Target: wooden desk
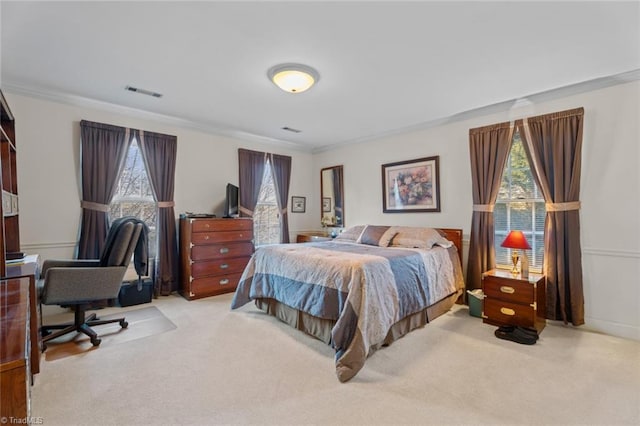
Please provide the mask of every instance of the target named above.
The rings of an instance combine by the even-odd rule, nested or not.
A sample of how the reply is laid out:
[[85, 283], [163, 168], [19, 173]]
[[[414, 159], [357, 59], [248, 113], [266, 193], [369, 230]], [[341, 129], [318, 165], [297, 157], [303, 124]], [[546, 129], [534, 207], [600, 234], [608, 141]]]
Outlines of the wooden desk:
[[41, 339], [40, 332], [41, 322], [40, 311], [38, 308], [38, 297], [36, 285], [36, 281], [39, 275], [40, 268], [38, 255], [25, 256], [25, 260], [23, 263], [6, 265], [6, 276], [2, 279], [27, 277], [29, 281], [30, 324], [30, 338], [31, 346], [30, 353], [31, 375], [39, 373], [40, 358], [41, 350]]
[[30, 309], [29, 292], [30, 280], [26, 278], [0, 280], [0, 415], [3, 420], [10, 419], [28, 419], [30, 408], [30, 387], [29, 382], [31, 377], [29, 361], [30, 334], [29, 313]]

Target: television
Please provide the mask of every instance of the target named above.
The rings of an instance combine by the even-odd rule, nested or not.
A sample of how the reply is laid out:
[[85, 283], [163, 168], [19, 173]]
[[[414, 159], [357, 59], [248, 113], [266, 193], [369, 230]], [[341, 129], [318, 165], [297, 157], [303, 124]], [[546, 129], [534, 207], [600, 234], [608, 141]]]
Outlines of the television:
[[239, 188], [229, 182], [226, 187], [226, 194], [224, 208], [224, 217], [226, 218], [237, 217], [239, 212], [238, 213], [239, 202], [238, 198]]

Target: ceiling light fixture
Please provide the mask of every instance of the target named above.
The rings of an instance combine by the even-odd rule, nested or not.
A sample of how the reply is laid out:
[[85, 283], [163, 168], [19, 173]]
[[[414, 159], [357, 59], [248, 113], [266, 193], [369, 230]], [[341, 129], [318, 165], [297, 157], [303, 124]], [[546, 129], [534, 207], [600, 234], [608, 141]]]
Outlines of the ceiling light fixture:
[[315, 84], [319, 79], [319, 75], [316, 70], [308, 66], [300, 64], [289, 63], [277, 65], [269, 69], [267, 74], [270, 80], [277, 86], [283, 90], [290, 93], [300, 93], [307, 90]]

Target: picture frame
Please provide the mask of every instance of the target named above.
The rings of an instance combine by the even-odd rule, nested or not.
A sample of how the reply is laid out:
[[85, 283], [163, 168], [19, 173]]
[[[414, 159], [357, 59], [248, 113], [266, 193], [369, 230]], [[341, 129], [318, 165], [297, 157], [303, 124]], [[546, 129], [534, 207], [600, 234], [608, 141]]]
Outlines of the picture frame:
[[331, 212], [331, 198], [325, 197], [323, 197], [322, 200], [322, 211], [325, 212]]
[[383, 213], [432, 212], [441, 212], [440, 197], [439, 164], [439, 156], [432, 156], [417, 159], [384, 164], [381, 166], [382, 180]]
[[294, 213], [305, 213], [306, 209], [306, 197], [300, 196], [292, 196], [291, 199], [291, 212]]

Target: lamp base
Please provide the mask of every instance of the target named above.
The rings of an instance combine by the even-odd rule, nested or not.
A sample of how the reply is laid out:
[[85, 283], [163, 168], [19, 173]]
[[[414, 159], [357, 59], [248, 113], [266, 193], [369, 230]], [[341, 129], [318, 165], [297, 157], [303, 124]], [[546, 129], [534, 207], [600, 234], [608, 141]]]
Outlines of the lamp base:
[[514, 249], [511, 256], [513, 265], [512, 271], [511, 269], [512, 274], [517, 274], [519, 273], [518, 266], [519, 259], [520, 259], [518, 251]]

